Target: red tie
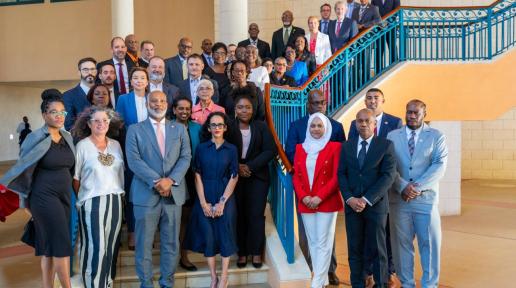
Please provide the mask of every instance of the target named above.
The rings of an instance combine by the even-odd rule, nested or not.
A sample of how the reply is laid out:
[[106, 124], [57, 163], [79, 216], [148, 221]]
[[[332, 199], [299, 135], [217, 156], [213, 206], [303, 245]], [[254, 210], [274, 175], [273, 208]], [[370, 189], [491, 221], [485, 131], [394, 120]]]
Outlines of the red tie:
[[122, 66], [124, 64], [120, 63], [117, 63], [119, 72], [119, 81], [120, 95], [125, 94], [127, 93], [125, 83], [123, 71]]
[[375, 127], [374, 130], [374, 135], [377, 136], [377, 127]]
[[337, 22], [336, 35], [338, 36], [340, 32], [342, 22]]

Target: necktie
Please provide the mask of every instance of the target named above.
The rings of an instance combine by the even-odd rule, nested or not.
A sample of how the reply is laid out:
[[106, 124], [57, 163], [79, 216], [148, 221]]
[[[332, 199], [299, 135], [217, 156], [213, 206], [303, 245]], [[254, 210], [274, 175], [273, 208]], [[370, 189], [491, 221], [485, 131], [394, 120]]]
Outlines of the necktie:
[[323, 21], [323, 30], [322, 32], [326, 34], [328, 34], [328, 23], [327, 21]]
[[208, 63], [211, 68], [214, 64], [213, 57], [212, 56], [208, 56]]
[[412, 158], [415, 148], [415, 137], [416, 133], [413, 129], [411, 132], [411, 137], [408, 142], [409, 153]]
[[359, 12], [359, 22], [361, 21], [366, 8], [366, 6], [361, 6]]
[[288, 42], [289, 36], [289, 29], [287, 28], [284, 29], [283, 42], [285, 46], [286, 46]]
[[164, 157], [165, 153], [165, 138], [161, 129], [161, 124], [159, 123], [155, 123], [156, 125], [156, 136], [159, 148], [162, 156]]
[[358, 158], [359, 168], [361, 169], [364, 163], [365, 158], [366, 154], [366, 151], [367, 141], [363, 140], [362, 142], [361, 140], [361, 150], [359, 151]]
[[378, 131], [376, 126], [374, 129], [374, 135], [377, 136], [377, 131]]
[[122, 67], [124, 65], [121, 63], [117, 63], [118, 67], [119, 75], [119, 82], [120, 94], [126, 94], [127, 92], [126, 88], [125, 83], [124, 75]]
[[336, 35], [338, 36], [339, 35], [342, 23], [343, 22], [337, 22]]
[[183, 60], [182, 63], [182, 72], [183, 80], [187, 79], [188, 75], [187, 65], [186, 60]]

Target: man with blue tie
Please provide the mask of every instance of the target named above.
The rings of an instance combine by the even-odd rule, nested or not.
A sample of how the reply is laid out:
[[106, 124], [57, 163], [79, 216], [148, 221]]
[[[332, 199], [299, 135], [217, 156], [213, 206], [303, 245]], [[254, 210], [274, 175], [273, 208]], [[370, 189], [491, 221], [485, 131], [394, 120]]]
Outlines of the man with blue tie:
[[365, 108], [357, 112], [355, 124], [358, 136], [349, 139], [342, 147], [338, 171], [339, 187], [346, 205], [345, 212], [346, 231], [348, 243], [348, 258], [351, 275], [350, 280], [353, 288], [366, 288], [363, 273], [367, 260], [366, 251], [376, 256], [372, 261], [374, 280], [376, 284], [374, 287], [387, 287], [388, 279], [388, 265], [385, 238], [385, 230], [389, 208], [388, 197], [388, 192], [394, 180], [396, 173], [396, 164], [393, 144], [384, 138], [375, 136], [376, 120], [373, 110]]
[[394, 143], [398, 174], [389, 195], [391, 239], [392, 249], [397, 273], [403, 288], [415, 288], [414, 269], [414, 258], [415, 252], [413, 242], [414, 238], [417, 239], [421, 265], [423, 272], [421, 283], [421, 288], [438, 288], [440, 264], [441, 231], [440, 216], [438, 208], [439, 192], [439, 182], [445, 172], [448, 155], [448, 151], [444, 135], [439, 131], [428, 126], [424, 121], [426, 114], [426, 104], [418, 99], [409, 101], [406, 107], [406, 126], [390, 132], [386, 137]]
[[[383, 111], [383, 106], [385, 102], [385, 98], [383, 92], [377, 88], [372, 88], [367, 91], [365, 98], [365, 105], [368, 109], [372, 110], [376, 119], [376, 127], [374, 131], [375, 136], [382, 138], [386, 138], [389, 132], [397, 129], [402, 126], [402, 120], [395, 116], [389, 114]], [[389, 221], [389, 215], [387, 215], [387, 222], [385, 230], [389, 278], [388, 281], [388, 288], [395, 288], [396, 278], [393, 260], [390, 240]], [[366, 286], [366, 288], [372, 288], [374, 284], [373, 275], [373, 260], [379, 255], [371, 253], [374, 250], [366, 248], [365, 253], [364, 271]], [[348, 138], [353, 138], [358, 137], [358, 131], [356, 128], [356, 121], [353, 120], [350, 127]]]
[[210, 67], [214, 65], [214, 62], [212, 52], [212, 48], [213, 44], [211, 40], [209, 39], [204, 39], [201, 44], [202, 56], [205, 68], [206, 67]]
[[321, 4], [320, 11], [321, 19], [319, 25], [319, 31], [325, 34], [328, 34], [329, 30], [329, 26], [331, 14], [331, 10], [332, 8], [330, 4], [326, 3], [325, 2], [322, 6]]
[[352, 19], [353, 12], [357, 7], [358, 9], [360, 5], [352, 0], [347, 0], [347, 5], [348, 3], [346, 17]]
[[192, 52], [193, 45], [191, 39], [187, 37], [184, 37], [180, 39], [178, 46], [178, 54], [173, 57], [165, 59], [165, 81], [178, 87], [180, 83], [184, 80], [188, 78], [187, 58], [189, 57]]
[[90, 89], [95, 84], [96, 74], [97, 76], [96, 60], [90, 57], [79, 59], [78, 66], [78, 71], [80, 78], [80, 83], [73, 88], [63, 93], [63, 100], [67, 114], [65, 120], [65, 129], [69, 131], [73, 126], [78, 115], [87, 107], [91, 105], [87, 99], [86, 96]]
[[330, 39], [330, 43], [333, 54], [338, 50], [344, 46], [354, 37], [358, 34], [358, 30], [357, 25], [352, 19], [346, 17], [347, 9], [347, 4], [342, 1], [337, 1], [334, 6], [334, 8], [337, 19], [330, 21], [328, 34]]
[[160, 91], [153, 91], [148, 96], [147, 107], [149, 118], [146, 120], [129, 127], [126, 140], [126, 155], [129, 168], [134, 171], [134, 175], [131, 186], [131, 201], [134, 205], [136, 244], [135, 256], [136, 272], [142, 288], [153, 288], [153, 277], [152, 250], [155, 234], [159, 226], [160, 240], [160, 271], [161, 275], [159, 281], [160, 287], [174, 287], [174, 275], [177, 266], [179, 254], [179, 233], [182, 205], [187, 200], [186, 185], [184, 177], [190, 165], [191, 155], [190, 141], [184, 125], [172, 123], [165, 118], [168, 106], [166, 95]]

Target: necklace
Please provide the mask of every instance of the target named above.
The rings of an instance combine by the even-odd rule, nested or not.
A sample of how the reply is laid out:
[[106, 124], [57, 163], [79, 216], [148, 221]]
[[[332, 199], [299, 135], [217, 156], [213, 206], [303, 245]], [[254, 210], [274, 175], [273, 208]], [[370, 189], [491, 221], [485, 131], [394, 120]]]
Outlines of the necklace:
[[98, 153], [98, 157], [97, 158], [102, 165], [105, 166], [110, 166], [112, 165], [114, 161], [114, 157], [112, 154], [108, 153], [105, 154], [99, 151]]

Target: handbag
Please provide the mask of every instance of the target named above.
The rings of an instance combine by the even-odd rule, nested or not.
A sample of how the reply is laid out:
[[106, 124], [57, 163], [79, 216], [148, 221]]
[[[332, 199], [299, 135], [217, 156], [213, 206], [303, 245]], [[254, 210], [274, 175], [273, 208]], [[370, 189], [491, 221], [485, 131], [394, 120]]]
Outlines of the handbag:
[[31, 218], [27, 223], [24, 228], [24, 231], [22, 236], [21, 239], [22, 242], [34, 248], [35, 248], [35, 228], [33, 218]]

